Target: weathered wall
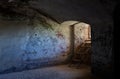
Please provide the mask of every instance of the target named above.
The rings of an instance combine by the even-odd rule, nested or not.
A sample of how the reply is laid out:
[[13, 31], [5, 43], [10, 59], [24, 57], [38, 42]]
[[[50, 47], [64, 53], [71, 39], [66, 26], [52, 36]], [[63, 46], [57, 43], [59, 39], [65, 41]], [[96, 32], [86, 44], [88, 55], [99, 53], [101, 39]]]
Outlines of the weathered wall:
[[86, 22], [90, 24], [91, 25], [92, 35], [92, 55], [91, 59], [92, 65], [92, 69], [91, 69], [93, 74], [95, 75], [99, 75], [100, 77], [105, 76], [106, 78], [104, 79], [108, 79], [108, 77], [113, 78], [110, 76], [114, 76], [112, 75], [113, 69], [113, 51], [112, 53], [113, 47], [112, 48], [113, 42], [112, 44], [113, 36], [112, 34], [113, 32], [113, 27], [112, 14], [114, 6], [114, 2], [111, 0], [76, 0], [51, 0], [50, 2], [47, 0], [38, 0], [38, 2], [34, 2], [33, 5], [34, 7], [39, 8], [45, 11], [55, 17], [58, 21], [63, 22], [65, 20], [76, 20]]
[[[36, 23], [34, 26], [28, 25], [30, 23], [26, 20], [27, 21], [11, 21], [1, 20], [0, 23], [0, 71], [1, 73], [5, 73], [9, 72], [18, 71], [26, 69], [31, 69], [33, 68], [45, 66], [49, 64], [54, 64], [63, 62], [68, 58], [70, 46], [70, 35], [69, 30], [70, 30], [68, 25], [63, 23], [63, 26], [62, 24], [60, 25], [53, 22], [51, 22], [52, 24], [52, 28], [54, 29], [49, 28], [45, 28], [43, 25]], [[80, 25], [75, 28], [76, 32], [75, 31], [75, 35], [77, 39], [75, 40], [76, 42], [76, 47], [84, 41], [85, 38], [83, 34], [84, 32], [84, 23], [81, 23], [81, 27]], [[78, 30], [81, 29], [83, 30]]]
[[[31, 5], [39, 9], [39, 8], [51, 15], [55, 17], [58, 21], [62, 22], [66, 20], [77, 20], [86, 22], [90, 24], [91, 25], [92, 35], [92, 72], [95, 76], [96, 74], [100, 76], [105, 75], [109, 77], [110, 76], [112, 76], [112, 74], [110, 75], [111, 72], [113, 67], [112, 65], [113, 57], [112, 59], [113, 54], [112, 51], [113, 49], [112, 44], [113, 36], [112, 34], [113, 30], [112, 19], [111, 15], [114, 5], [112, 0], [91, 0], [93, 1], [89, 0], [50, 0], [52, 1], [46, 0], [34, 0]], [[107, 1], [107, 5], [106, 3]]]
[[112, 20], [110, 23], [106, 22], [107, 23], [100, 23], [102, 22], [94, 24], [93, 23], [92, 32], [92, 58], [91, 56], [92, 60], [92, 71], [94, 74], [95, 75], [100, 76], [98, 77], [102, 77], [102, 79], [106, 78], [104, 79], [106, 79], [110, 78], [108, 79], [113, 79], [113, 51], [112, 53], [113, 49], [112, 47], [113, 43], [113, 40], [112, 42], [113, 38], [113, 33], [112, 35], [113, 31], [113, 27]]

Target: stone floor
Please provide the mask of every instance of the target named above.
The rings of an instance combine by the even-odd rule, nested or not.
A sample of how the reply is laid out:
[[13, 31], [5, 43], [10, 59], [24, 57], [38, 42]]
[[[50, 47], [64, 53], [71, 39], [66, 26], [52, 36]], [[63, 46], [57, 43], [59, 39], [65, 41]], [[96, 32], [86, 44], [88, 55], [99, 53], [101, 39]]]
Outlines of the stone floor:
[[90, 67], [82, 65], [78, 68], [72, 67], [67, 66], [69, 65], [60, 65], [56, 66], [48, 67], [37, 69], [24, 71], [20, 72], [16, 72], [7, 74], [2, 74], [0, 75], [0, 79], [97, 79], [95, 78], [94, 78], [91, 76]]

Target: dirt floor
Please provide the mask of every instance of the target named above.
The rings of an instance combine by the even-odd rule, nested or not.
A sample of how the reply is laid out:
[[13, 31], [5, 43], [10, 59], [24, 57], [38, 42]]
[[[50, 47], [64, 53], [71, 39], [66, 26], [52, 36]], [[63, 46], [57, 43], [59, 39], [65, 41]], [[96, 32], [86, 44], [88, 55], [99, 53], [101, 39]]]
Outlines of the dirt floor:
[[2, 74], [0, 75], [0, 79], [96, 79], [94, 78], [93, 78], [91, 74], [91, 70], [90, 67], [83, 65], [79, 66], [78, 68], [74, 67], [75, 66], [70, 67], [67, 65], [58, 65], [56, 66], [48, 67], [37, 69], [29, 70], [20, 72], [16, 72], [7, 74]]

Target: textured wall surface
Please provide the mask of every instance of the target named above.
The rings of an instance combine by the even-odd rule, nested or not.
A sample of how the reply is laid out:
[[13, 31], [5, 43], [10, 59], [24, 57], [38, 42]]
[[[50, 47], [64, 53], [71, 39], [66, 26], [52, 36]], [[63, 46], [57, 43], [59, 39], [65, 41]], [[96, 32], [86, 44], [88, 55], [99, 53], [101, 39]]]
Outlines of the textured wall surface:
[[[111, 71], [113, 67], [112, 66], [113, 62], [112, 64], [113, 59], [112, 56], [113, 56], [112, 49], [113, 51], [112, 47], [113, 43], [112, 45], [113, 36], [112, 33], [113, 31], [112, 18], [111, 14], [113, 9], [113, 2], [110, 1], [112, 0], [108, 0], [111, 2], [107, 4], [106, 5], [106, 0], [72, 0], [50, 0], [52, 1], [46, 0], [36, 0], [37, 2], [34, 0], [32, 4], [30, 4], [38, 9], [40, 9], [39, 8], [51, 15], [55, 17], [55, 18], [61, 22], [65, 21], [66, 20], [77, 20], [86, 22], [90, 24], [91, 25], [92, 35], [92, 70], [94, 75], [96, 74], [101, 76], [102, 73], [102, 75], [112, 76], [112, 74], [110, 75]], [[4, 49], [0, 49], [1, 52]], [[2, 43], [4, 43], [3, 41]]]
[[[49, 28], [45, 28], [43, 25], [39, 24], [37, 24], [33, 26], [28, 25], [28, 21], [27, 20], [25, 21], [0, 21], [0, 72], [3, 73], [17, 71], [26, 69], [30, 69], [38, 67], [43, 66], [50, 64], [53, 64], [63, 62], [68, 58], [70, 46], [70, 32], [69, 25], [65, 24], [64, 23], [60, 25], [53, 23], [52, 24], [52, 28], [54, 29]], [[84, 41], [85, 37], [84, 35], [85, 23], [81, 23], [74, 29], [76, 30], [75, 33], [76, 38], [75, 43], [76, 43], [76, 47]], [[83, 30], [80, 30], [81, 29]]]
[[110, 23], [104, 23], [106, 24], [101, 23], [95, 24], [92, 28], [92, 51], [93, 49], [92, 54], [92, 71], [95, 75], [99, 75], [99, 76], [104, 78], [106, 79], [110, 78], [108, 79], [113, 79], [113, 55], [112, 50], [113, 50], [112, 46], [113, 44], [113, 40], [112, 42], [113, 38], [112, 34], [113, 32], [113, 27], [112, 22]]

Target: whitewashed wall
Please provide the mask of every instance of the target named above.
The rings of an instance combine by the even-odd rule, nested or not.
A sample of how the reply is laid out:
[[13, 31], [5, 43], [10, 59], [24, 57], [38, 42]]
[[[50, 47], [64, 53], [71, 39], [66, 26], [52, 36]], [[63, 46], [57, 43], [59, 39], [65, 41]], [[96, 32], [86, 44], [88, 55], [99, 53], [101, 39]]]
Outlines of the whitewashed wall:
[[[16, 71], [38, 67], [52, 63], [57, 63], [64, 62], [68, 57], [69, 52], [70, 48], [70, 30], [69, 25], [71, 22], [72, 21], [67, 21], [63, 23], [60, 25], [53, 22], [49, 22], [52, 24], [52, 28], [54, 29], [48, 28], [46, 28], [40, 24], [35, 24], [37, 25], [33, 26], [28, 25], [28, 21], [23, 21], [25, 22], [19, 21], [0, 21], [0, 72], [2, 73]], [[76, 47], [83, 42], [85, 38], [84, 34], [85, 28], [88, 25], [84, 23], [81, 23], [75, 26], [75, 41]], [[74, 20], [73, 24], [75, 22]]]

